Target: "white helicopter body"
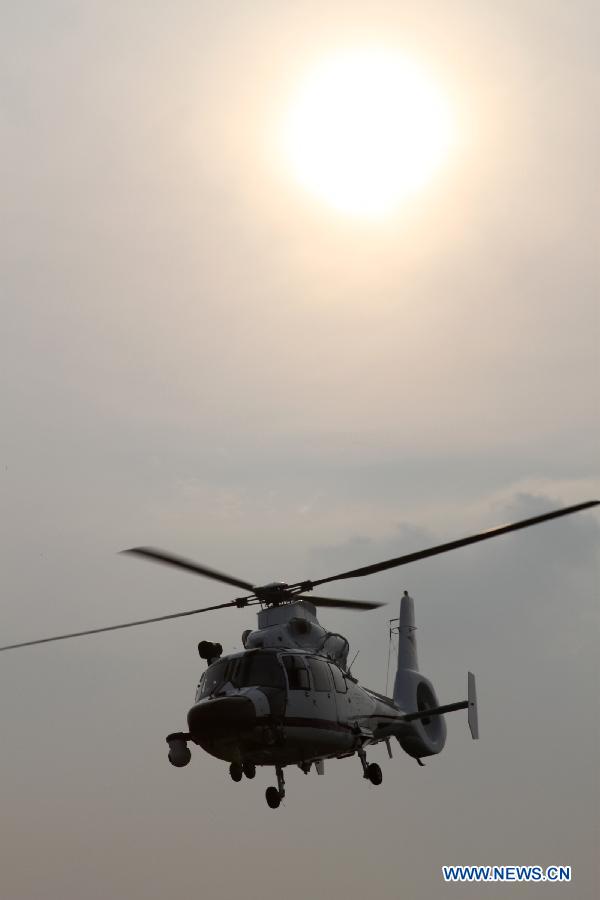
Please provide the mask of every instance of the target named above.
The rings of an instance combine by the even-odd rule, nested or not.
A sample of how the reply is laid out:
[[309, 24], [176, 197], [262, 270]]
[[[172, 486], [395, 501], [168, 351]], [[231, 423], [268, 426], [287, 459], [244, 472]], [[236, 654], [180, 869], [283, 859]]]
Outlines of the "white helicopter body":
[[325, 760], [358, 755], [363, 765], [363, 776], [378, 785], [382, 780], [380, 766], [366, 762], [366, 747], [384, 740], [391, 756], [390, 738], [395, 737], [405, 752], [419, 760], [442, 751], [447, 736], [443, 713], [467, 707], [472, 735], [477, 738], [477, 710], [473, 675], [469, 676], [469, 699], [440, 708], [432, 683], [418, 672], [416, 652], [413, 599], [406, 594], [402, 598], [398, 632], [398, 666], [392, 699], [360, 685], [347, 669], [348, 642], [340, 635], [328, 633], [318, 622], [315, 606], [306, 599], [260, 611], [258, 630], [242, 635], [246, 650], [224, 656], [211, 656], [221, 645], [200, 644], [201, 653], [208, 648], [209, 664], [198, 685], [196, 701], [187, 714], [189, 732], [168, 735], [170, 762], [179, 768], [187, 765], [191, 757], [187, 744], [193, 742], [212, 755], [230, 763], [231, 777], [239, 781], [244, 773], [253, 778], [257, 766], [276, 766], [279, 785], [267, 798], [270, 806], [278, 806], [283, 794], [283, 766], [296, 765], [307, 774], [313, 765], [318, 774], [323, 774]]

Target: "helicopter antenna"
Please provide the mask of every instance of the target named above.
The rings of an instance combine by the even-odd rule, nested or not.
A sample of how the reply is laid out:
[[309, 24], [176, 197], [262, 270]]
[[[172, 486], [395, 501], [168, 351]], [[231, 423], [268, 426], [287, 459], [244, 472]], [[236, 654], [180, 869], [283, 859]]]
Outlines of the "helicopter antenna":
[[358, 649], [350, 665], [347, 670], [349, 674], [351, 673], [351, 669], [360, 651]]
[[[386, 696], [388, 696], [389, 676], [390, 671], [391, 653], [392, 649], [393, 635], [399, 633], [399, 618], [397, 617], [389, 620], [389, 632], [388, 655], [386, 679]], [[398, 626], [394, 627], [394, 623], [398, 623]]]

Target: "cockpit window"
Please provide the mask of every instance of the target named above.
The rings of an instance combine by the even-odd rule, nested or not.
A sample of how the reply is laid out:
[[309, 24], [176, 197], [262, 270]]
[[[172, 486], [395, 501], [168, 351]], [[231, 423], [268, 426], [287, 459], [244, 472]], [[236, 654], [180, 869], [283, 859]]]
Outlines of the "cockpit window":
[[266, 687], [285, 688], [285, 681], [282, 668], [276, 656], [270, 653], [251, 652], [243, 656], [227, 660], [221, 660], [208, 667], [200, 683], [198, 691], [199, 696], [204, 697], [211, 696], [225, 684], [229, 682], [236, 688], [253, 686]]
[[234, 683], [237, 687], [252, 686], [274, 687], [284, 689], [285, 685], [284, 674], [276, 655], [258, 652], [250, 654], [243, 658], [243, 664], [238, 671], [236, 680]]
[[225, 681], [225, 672], [229, 661], [224, 660], [216, 662], [209, 666], [205, 673], [204, 681], [202, 685], [201, 696], [204, 697], [212, 695]]
[[197, 701], [202, 697], [203, 693], [203, 687], [206, 675], [205, 671], [201, 677], [197, 688], [195, 700]]

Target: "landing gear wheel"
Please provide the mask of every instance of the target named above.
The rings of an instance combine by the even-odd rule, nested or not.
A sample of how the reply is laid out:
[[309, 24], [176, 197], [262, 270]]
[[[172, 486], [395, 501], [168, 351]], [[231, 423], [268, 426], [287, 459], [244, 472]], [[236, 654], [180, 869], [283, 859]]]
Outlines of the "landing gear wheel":
[[367, 777], [370, 782], [374, 785], [380, 785], [382, 782], [382, 771], [380, 766], [376, 763], [371, 763], [367, 769]]
[[242, 766], [238, 763], [232, 763], [229, 768], [230, 776], [234, 782], [241, 782], [243, 775], [243, 771]]
[[243, 772], [247, 779], [252, 779], [256, 776], [256, 767], [254, 763], [244, 762], [243, 765]]
[[281, 799], [279, 791], [276, 787], [271, 786], [266, 789], [266, 794], [265, 794], [267, 803], [270, 808], [275, 809], [280, 806]]

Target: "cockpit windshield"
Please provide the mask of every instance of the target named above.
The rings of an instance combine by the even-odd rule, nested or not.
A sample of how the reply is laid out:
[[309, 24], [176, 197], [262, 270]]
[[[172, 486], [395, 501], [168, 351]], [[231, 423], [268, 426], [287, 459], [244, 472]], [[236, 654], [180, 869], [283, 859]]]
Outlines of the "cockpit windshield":
[[238, 688], [253, 686], [281, 688], [285, 689], [285, 681], [282, 667], [276, 655], [272, 653], [266, 653], [258, 651], [252, 651], [242, 656], [224, 660], [219, 660], [208, 667], [200, 683], [198, 693], [199, 697], [207, 697], [216, 694], [227, 682]]
[[273, 654], [266, 654], [257, 653], [242, 658], [243, 665], [239, 667], [237, 675], [237, 682], [233, 682], [237, 687], [252, 686], [252, 685], [279, 688], [285, 688], [285, 681], [282, 667], [277, 657]]
[[209, 666], [206, 672], [202, 683], [201, 692], [201, 696], [211, 696], [225, 681], [225, 673], [227, 665], [227, 661], [219, 661]]

